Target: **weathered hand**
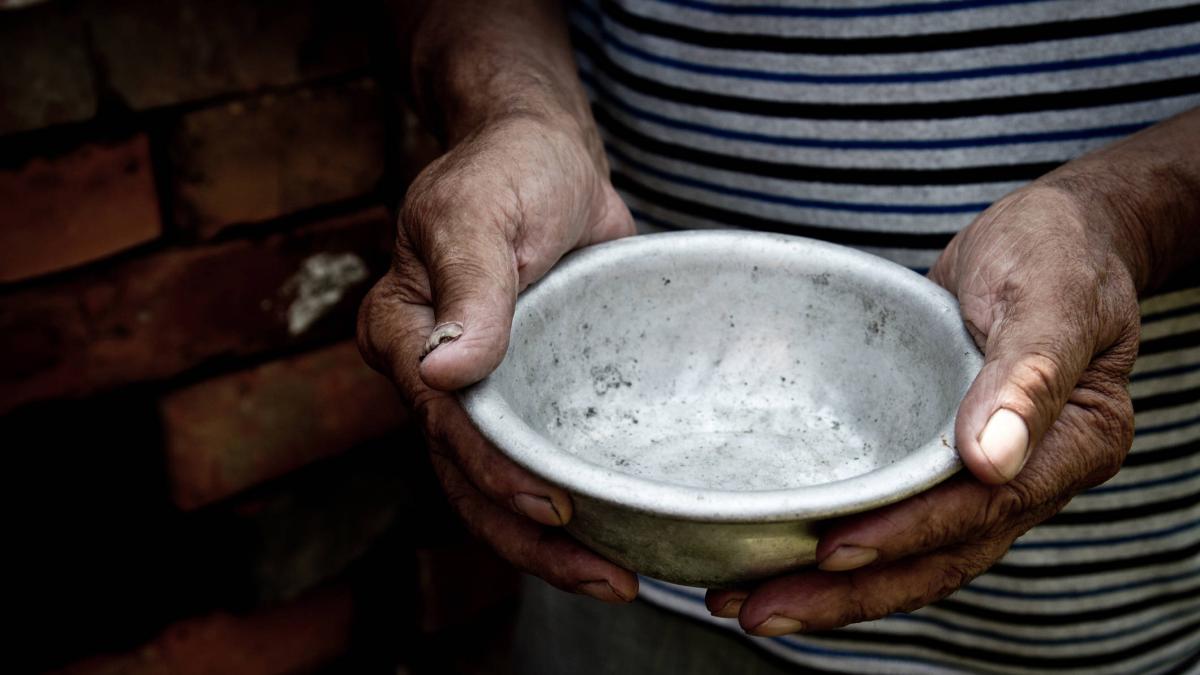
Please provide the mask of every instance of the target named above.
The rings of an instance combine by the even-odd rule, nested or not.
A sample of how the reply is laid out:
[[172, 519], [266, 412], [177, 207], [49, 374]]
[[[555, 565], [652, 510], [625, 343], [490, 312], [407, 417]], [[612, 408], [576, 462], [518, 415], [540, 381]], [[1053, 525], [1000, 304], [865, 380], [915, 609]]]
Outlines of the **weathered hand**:
[[964, 473], [923, 494], [879, 510], [840, 520], [825, 533], [816, 552], [820, 568], [769, 580], [750, 592], [713, 590], [707, 596], [709, 610], [719, 616], [738, 617], [742, 628], [759, 636], [828, 629], [919, 608], [948, 595], [998, 561], [1016, 538], [1063, 507], [1077, 492], [1107, 480], [1118, 470], [1132, 442], [1133, 410], [1125, 387], [1138, 347], [1139, 317], [1134, 281], [1122, 243], [1122, 226], [1066, 187], [1037, 183], [996, 203], [951, 241], [929, 276], [958, 296], [967, 327], [985, 354], [986, 363], [961, 404], [956, 429], [957, 448], [971, 474]]
[[479, 435], [450, 391], [478, 381], [494, 369], [505, 355], [517, 292], [546, 273], [561, 256], [572, 249], [633, 233], [632, 217], [610, 185], [599, 140], [570, 123], [523, 114], [492, 122], [468, 135], [426, 169], [411, 185], [401, 213], [393, 268], [370, 292], [359, 315], [359, 348], [368, 362], [395, 382], [423, 425], [435, 468], [447, 496], [470, 529], [513, 564], [561, 588], [612, 601], [630, 601], [637, 593], [636, 576], [593, 554], [556, 529], [572, 517], [569, 495], [520, 469]]

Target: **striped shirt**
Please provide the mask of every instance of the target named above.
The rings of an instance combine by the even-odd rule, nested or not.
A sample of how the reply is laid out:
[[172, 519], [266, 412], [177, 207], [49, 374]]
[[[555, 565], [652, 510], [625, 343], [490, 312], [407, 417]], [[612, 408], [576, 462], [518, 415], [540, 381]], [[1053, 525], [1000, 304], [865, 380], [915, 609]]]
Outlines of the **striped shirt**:
[[[613, 181], [644, 230], [738, 227], [798, 234], [854, 246], [925, 272], [951, 237], [991, 203], [1063, 162], [1200, 104], [1200, 4], [1160, 0], [574, 0], [568, 7], [575, 54], [611, 159]], [[1134, 447], [1116, 478], [1075, 498], [1064, 511], [1022, 536], [997, 565], [951, 597], [924, 609], [825, 633], [752, 641], [804, 667], [843, 672], [1013, 672], [1081, 670], [1098, 673], [1196, 672], [1200, 650], [1200, 274], [1144, 301], [1141, 350], [1131, 381], [1137, 427]], [[736, 629], [734, 622], [709, 617], [701, 592], [645, 579], [642, 596], [692, 617]]]

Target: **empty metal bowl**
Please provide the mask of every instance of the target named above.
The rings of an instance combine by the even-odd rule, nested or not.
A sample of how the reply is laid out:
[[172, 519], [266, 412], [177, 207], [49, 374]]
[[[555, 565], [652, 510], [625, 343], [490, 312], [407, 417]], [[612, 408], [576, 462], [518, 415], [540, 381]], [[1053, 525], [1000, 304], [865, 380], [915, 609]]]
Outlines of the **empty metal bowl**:
[[494, 374], [461, 394], [467, 411], [484, 436], [521, 466], [570, 492], [575, 504], [568, 530], [587, 546], [628, 569], [671, 582], [720, 588], [768, 576], [814, 562], [817, 521], [893, 503], [938, 483], [960, 468], [953, 441], [956, 410], [982, 359], [962, 323], [955, 297], [925, 278], [891, 262], [852, 249], [798, 237], [734, 231], [695, 231], [640, 236], [600, 245], [570, 255], [518, 300], [508, 355]]

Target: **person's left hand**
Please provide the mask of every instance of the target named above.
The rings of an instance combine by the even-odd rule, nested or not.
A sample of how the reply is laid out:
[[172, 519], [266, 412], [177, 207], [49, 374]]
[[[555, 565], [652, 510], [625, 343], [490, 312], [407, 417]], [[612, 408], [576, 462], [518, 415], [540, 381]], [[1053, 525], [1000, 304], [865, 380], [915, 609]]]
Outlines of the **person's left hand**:
[[956, 445], [968, 471], [924, 493], [881, 509], [839, 520], [824, 534], [816, 552], [818, 567], [767, 581], [750, 591], [710, 590], [706, 602], [713, 615], [737, 619], [747, 632], [765, 636], [829, 629], [919, 608], [947, 596], [1001, 559], [1018, 536], [1061, 509], [1074, 495], [1115, 475], [1132, 443], [1133, 409], [1125, 386], [1139, 346], [1139, 313], [1128, 251], [1120, 225], [1065, 187], [1036, 183], [998, 202], [952, 240], [929, 275], [958, 297], [966, 325], [985, 354], [985, 365], [962, 402], [956, 425]]

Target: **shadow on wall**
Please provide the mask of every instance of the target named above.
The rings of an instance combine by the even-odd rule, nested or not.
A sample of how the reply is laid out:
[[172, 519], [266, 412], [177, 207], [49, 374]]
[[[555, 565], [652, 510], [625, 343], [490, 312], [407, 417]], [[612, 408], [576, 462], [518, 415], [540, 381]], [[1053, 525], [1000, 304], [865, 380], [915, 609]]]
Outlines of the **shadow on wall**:
[[[431, 145], [391, 92], [391, 40], [379, 3], [323, 0], [84, 0], [35, 3], [0, 0], [0, 247], [0, 440], [7, 452], [16, 615], [21, 617], [14, 661], [69, 673], [262, 673], [406, 668], [409, 672], [496, 672], [515, 582], [514, 573], [469, 541], [446, 509], [404, 409], [390, 385], [362, 364], [353, 341], [355, 311], [364, 293], [388, 263], [396, 205], [406, 182], [431, 154]], [[443, 637], [449, 633], [478, 635], [469, 648]]]

